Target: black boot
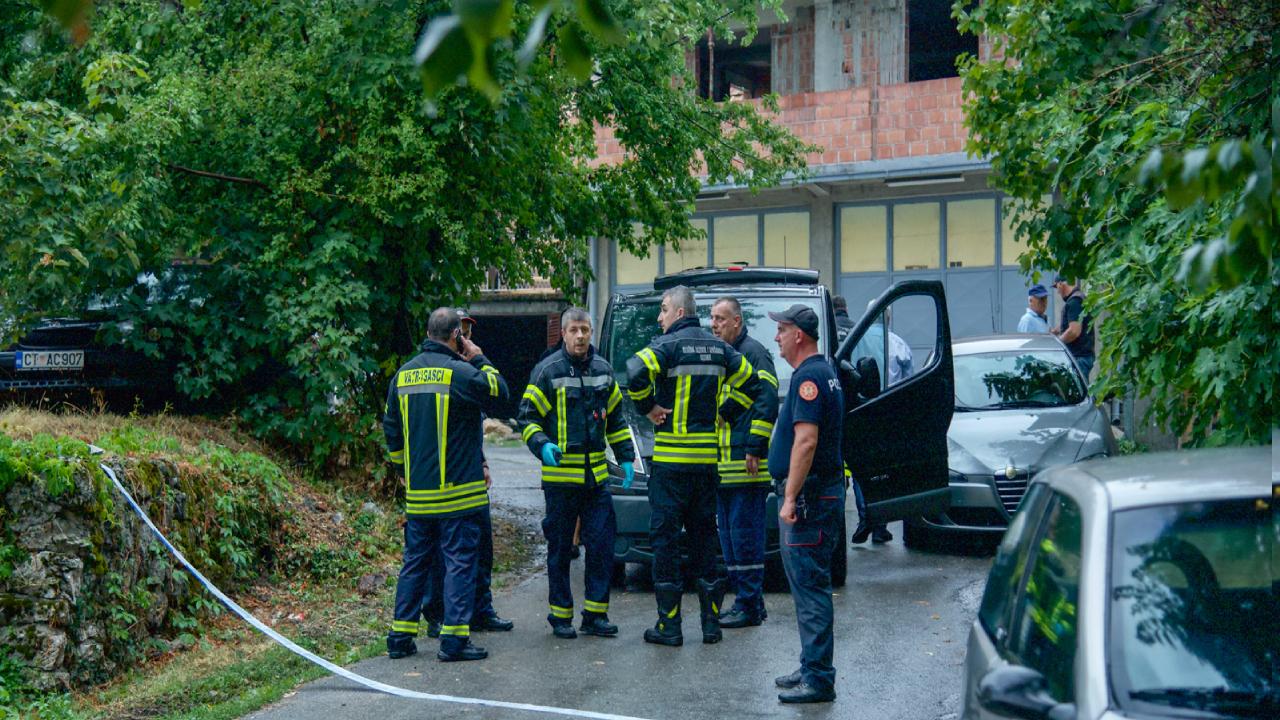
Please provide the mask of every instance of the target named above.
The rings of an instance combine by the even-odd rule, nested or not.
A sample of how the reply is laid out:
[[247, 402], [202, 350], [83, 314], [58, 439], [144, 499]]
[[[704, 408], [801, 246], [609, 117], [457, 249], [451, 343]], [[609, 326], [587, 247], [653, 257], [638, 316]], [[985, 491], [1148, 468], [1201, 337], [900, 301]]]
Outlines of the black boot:
[[417, 651], [416, 644], [411, 636], [400, 634], [388, 635], [387, 642], [388, 656], [392, 659], [398, 659], [414, 655]]
[[459, 638], [451, 635], [448, 639], [442, 638], [441, 646], [437, 653], [437, 658], [443, 662], [453, 662], [481, 660], [488, 657], [487, 651], [472, 644], [469, 638]]
[[682, 622], [680, 607], [683, 588], [679, 584], [659, 583], [654, 586], [658, 609], [658, 619], [654, 627], [645, 630], [644, 637], [645, 642], [675, 647], [683, 645]]
[[608, 620], [607, 614], [591, 612], [582, 612], [582, 621], [579, 629], [583, 634], [604, 637], [615, 637], [618, 633], [618, 627]]
[[711, 644], [719, 642], [722, 638], [719, 615], [727, 585], [724, 579], [714, 581], [698, 580], [697, 585], [700, 604], [701, 624], [704, 644]]
[[866, 524], [864, 520], [860, 519], [859, 523], [851, 538], [851, 542], [854, 544], [860, 544], [865, 543], [868, 538], [871, 534], [872, 528]]

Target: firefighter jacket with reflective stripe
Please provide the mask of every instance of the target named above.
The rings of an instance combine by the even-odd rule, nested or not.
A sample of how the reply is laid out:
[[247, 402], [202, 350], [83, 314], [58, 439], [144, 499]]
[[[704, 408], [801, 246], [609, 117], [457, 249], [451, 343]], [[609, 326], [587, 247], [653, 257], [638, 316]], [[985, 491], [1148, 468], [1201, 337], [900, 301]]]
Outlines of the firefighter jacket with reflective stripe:
[[628, 393], [641, 414], [647, 414], [656, 404], [671, 411], [656, 429], [653, 462], [672, 466], [715, 465], [719, 459], [717, 415], [731, 425], [751, 409], [760, 391], [760, 381], [751, 363], [746, 357], [699, 325], [697, 318], [683, 318], [627, 361]]
[[508, 397], [507, 383], [482, 354], [468, 362], [443, 344], [428, 339], [422, 346], [422, 352], [400, 368], [390, 383], [383, 427], [393, 462], [403, 463], [406, 480], [406, 514], [438, 518], [458, 516], [476, 512], [488, 504], [484, 475], [482, 412], [499, 413]]
[[543, 487], [563, 487], [567, 485], [600, 484], [608, 478], [605, 457], [606, 444], [612, 447], [617, 463], [633, 461], [635, 456], [633, 440], [624, 416], [621, 393], [609, 362], [596, 355], [592, 346], [583, 360], [576, 360], [562, 348], [547, 356], [535, 366], [519, 406], [518, 419], [523, 438], [531, 452], [541, 460], [543, 447], [549, 442], [557, 444], [564, 454], [558, 466], [541, 465]]
[[[778, 383], [771, 354], [761, 343], [748, 336], [745, 327], [732, 345], [748, 359], [760, 381], [760, 391], [750, 411], [739, 416], [735, 422], [722, 424], [719, 430], [719, 461], [718, 466], [720, 486], [729, 488], [747, 486], [768, 485], [772, 482], [767, 469], [768, 444], [778, 413]], [[753, 477], [747, 473], [745, 457], [748, 453], [759, 458], [759, 472]], [[734, 391], [727, 384], [721, 387], [721, 403]]]

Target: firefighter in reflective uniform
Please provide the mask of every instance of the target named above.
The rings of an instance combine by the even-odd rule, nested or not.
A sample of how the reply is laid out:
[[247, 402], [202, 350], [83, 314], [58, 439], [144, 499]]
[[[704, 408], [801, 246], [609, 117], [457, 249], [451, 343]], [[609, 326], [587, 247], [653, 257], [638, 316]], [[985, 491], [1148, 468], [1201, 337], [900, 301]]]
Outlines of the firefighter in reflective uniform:
[[394, 620], [387, 641], [389, 655], [395, 659], [413, 654], [432, 556], [440, 553], [444, 562], [444, 611], [437, 657], [444, 661], [477, 660], [488, 656], [483, 649], [471, 645], [469, 625], [473, 615], [481, 518], [489, 502], [483, 467], [481, 412], [500, 412], [508, 396], [507, 384], [474, 343], [462, 336], [456, 310], [439, 307], [428, 319], [428, 337], [419, 354], [401, 367], [391, 381], [383, 425], [392, 460], [404, 464], [406, 480], [406, 512], [404, 561], [397, 584]]
[[547, 510], [542, 526], [548, 545], [549, 622], [556, 637], [567, 639], [577, 637], [572, 624], [574, 609], [570, 575], [575, 526], [581, 522], [581, 537], [585, 551], [584, 602], [580, 630], [587, 635], [615, 637], [619, 629], [607, 619], [616, 522], [611, 497], [607, 488], [606, 443], [611, 447], [630, 484], [634, 454], [632, 437], [623, 415], [622, 396], [609, 363], [597, 355], [591, 343], [592, 321], [587, 311], [577, 307], [566, 310], [561, 319], [563, 346], [536, 364], [519, 406], [519, 422], [525, 442], [532, 453], [542, 461], [542, 485]]
[[[475, 602], [470, 626], [472, 631], [511, 631], [514, 626], [513, 621], [500, 617], [494, 607], [491, 586], [494, 555], [493, 551], [492, 522], [487, 505], [480, 518], [481, 534], [477, 566]], [[438, 555], [433, 558], [429, 574], [427, 594], [423, 609], [423, 616], [427, 622], [427, 636], [434, 638], [439, 636], [443, 613], [443, 559]], [[476, 320], [464, 309], [457, 309], [462, 337], [471, 340]], [[487, 486], [491, 486], [491, 478], [488, 465], [482, 456], [482, 465]]]
[[[778, 412], [777, 380], [771, 354], [760, 342], [749, 336], [743, 322], [740, 302], [727, 295], [717, 300], [711, 312], [712, 332], [747, 357], [761, 382], [759, 394], [750, 412], [742, 414], [734, 424], [723, 423], [719, 429], [719, 479], [717, 524], [730, 587], [735, 595], [733, 607], [720, 615], [720, 625], [725, 628], [737, 628], [760, 625], [767, 616], [763, 595], [766, 501], [772, 485], [767, 469], [768, 444]], [[722, 402], [734, 390], [726, 384], [721, 389]]]
[[[717, 464], [719, 457], [717, 430], [718, 417], [731, 425], [751, 410], [761, 384], [749, 359], [699, 325], [694, 297], [688, 287], [676, 286], [663, 293], [658, 321], [664, 333], [627, 361], [628, 395], [656, 427], [654, 452], [648, 486], [651, 507], [650, 538], [653, 554], [653, 574], [659, 617], [654, 627], [645, 631], [646, 642], [674, 646], [683, 645], [680, 608], [683, 588], [678, 568], [680, 527], [688, 533], [690, 555], [698, 581], [703, 643], [716, 643], [722, 638], [718, 614], [727, 582], [715, 578]], [[721, 391], [727, 384], [731, 389], [721, 402]]]

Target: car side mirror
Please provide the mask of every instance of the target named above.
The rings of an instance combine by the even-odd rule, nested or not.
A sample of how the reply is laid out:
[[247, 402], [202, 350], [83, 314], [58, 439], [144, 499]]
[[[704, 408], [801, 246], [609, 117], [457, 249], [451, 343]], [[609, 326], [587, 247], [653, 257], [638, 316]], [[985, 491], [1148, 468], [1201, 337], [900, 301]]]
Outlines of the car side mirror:
[[981, 679], [977, 692], [978, 703], [987, 711], [1002, 716], [1027, 720], [1069, 720], [1076, 717], [1076, 709], [1074, 703], [1059, 703], [1051, 697], [1045, 688], [1045, 679], [1042, 674], [1030, 668], [1016, 665], [1004, 665], [989, 672]]
[[872, 358], [864, 357], [858, 360], [856, 367], [846, 359], [840, 361], [840, 368], [848, 376], [846, 399], [852, 401], [857, 405], [872, 399], [880, 394], [879, 374], [877, 362]]

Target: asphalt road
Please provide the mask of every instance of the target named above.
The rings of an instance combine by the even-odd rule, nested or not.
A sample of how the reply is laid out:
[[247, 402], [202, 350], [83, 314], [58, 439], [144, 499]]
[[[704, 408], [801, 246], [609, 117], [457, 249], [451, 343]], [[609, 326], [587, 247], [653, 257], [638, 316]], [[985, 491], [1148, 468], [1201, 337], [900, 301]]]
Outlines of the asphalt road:
[[[798, 644], [793, 603], [787, 593], [768, 594], [769, 619], [762, 627], [727, 631], [722, 644], [701, 645], [696, 621], [697, 595], [686, 595], [686, 646], [677, 649], [644, 644], [640, 635], [656, 618], [649, 580], [634, 565], [625, 590], [614, 590], [609, 616], [622, 630], [619, 638], [554, 639], [546, 622], [546, 582], [540, 573], [498, 594], [495, 604], [502, 615], [516, 621], [514, 632], [475, 635], [473, 641], [490, 651], [490, 658], [481, 662], [446, 664], [434, 660], [435, 642], [421, 637], [418, 656], [395, 661], [380, 656], [349, 668], [370, 678], [420, 692], [525, 703], [654, 719], [787, 717], [895, 720], [939, 720], [957, 717], [965, 639], [979, 602], [990, 558], [930, 554], [910, 551], [901, 544], [899, 526], [891, 525], [898, 538], [884, 546], [854, 546], [850, 552], [849, 585], [835, 597], [837, 702], [805, 707], [779, 705], [772, 679], [797, 667]], [[398, 698], [369, 691], [342, 679], [326, 678], [306, 685], [278, 703], [249, 717], [267, 720], [304, 720], [377, 717], [381, 720], [440, 717], [520, 719], [541, 716], [525, 711]], [[521, 447], [485, 449], [495, 478], [494, 500], [519, 517], [535, 517], [542, 505], [534, 458]], [[581, 605], [581, 561], [574, 561], [575, 599]], [[848, 527], [857, 525], [851, 501]]]

